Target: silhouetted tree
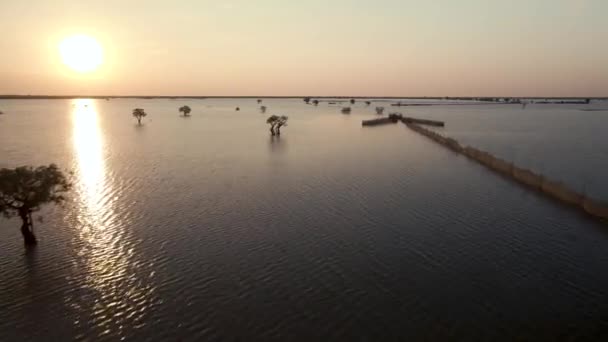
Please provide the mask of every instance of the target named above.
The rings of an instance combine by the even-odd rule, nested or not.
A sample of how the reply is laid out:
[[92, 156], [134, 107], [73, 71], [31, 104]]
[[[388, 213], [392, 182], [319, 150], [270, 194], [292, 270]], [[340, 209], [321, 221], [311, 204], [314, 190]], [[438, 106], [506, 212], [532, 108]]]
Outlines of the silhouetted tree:
[[370, 106], [371, 105], [371, 101], [367, 101], [365, 102], [366, 106]]
[[351, 104], [355, 104], [355, 99], [351, 99], [350, 102]]
[[179, 112], [183, 113], [183, 116], [186, 117], [190, 115], [191, 109], [189, 106], [186, 105], [179, 108]]
[[377, 107], [375, 108], [376, 114], [381, 115], [382, 115], [385, 109], [384, 107]]
[[262, 99], [257, 99], [257, 103], [259, 104], [262, 103]]
[[140, 108], [137, 108], [133, 110], [132, 114], [137, 120], [139, 125], [141, 125], [141, 120], [142, 118], [147, 116], [147, 114], [144, 110]]
[[[589, 104], [591, 101], [591, 99], [587, 98], [585, 101], [586, 104]], [[1, 115], [3, 113], [1, 112], [0, 112]]]
[[350, 114], [351, 112], [351, 108], [349, 107], [343, 107], [341, 110], [342, 113], [345, 114]]
[[302, 100], [307, 104], [310, 104], [308, 103], [312, 100], [311, 99], [310, 97], [306, 97]]
[[313, 99], [313, 105], [317, 106], [319, 104], [319, 100], [315, 99], [314, 101]]
[[267, 109], [267, 107], [265, 106], [261, 106], [260, 108], [260, 112], [263, 113], [265, 113]]
[[56, 165], [52, 164], [48, 166], [42, 166], [35, 168], [28, 166], [19, 167], [14, 169], [0, 169], [0, 214], [8, 218], [18, 215], [22, 221], [21, 232], [23, 236], [25, 245], [30, 246], [35, 245], [37, 241], [34, 231], [32, 216], [33, 212], [40, 210], [42, 205], [51, 203], [59, 204], [64, 201], [63, 193], [67, 192], [71, 186], [64, 175]]
[[266, 122], [271, 125], [270, 131], [273, 136], [282, 134], [280, 132], [280, 128], [284, 126], [287, 126], [288, 117], [286, 116], [281, 116], [273, 115], [269, 117], [268, 117]]
[[287, 126], [288, 117], [286, 116], [280, 116], [277, 121], [276, 126], [276, 135], [280, 135], [281, 134], [280, 129], [281, 127], [286, 126]]
[[274, 136], [276, 135], [275, 128], [279, 119], [280, 118], [276, 115], [270, 115], [272, 116], [268, 117], [266, 122], [270, 125], [270, 131], [272, 136]]

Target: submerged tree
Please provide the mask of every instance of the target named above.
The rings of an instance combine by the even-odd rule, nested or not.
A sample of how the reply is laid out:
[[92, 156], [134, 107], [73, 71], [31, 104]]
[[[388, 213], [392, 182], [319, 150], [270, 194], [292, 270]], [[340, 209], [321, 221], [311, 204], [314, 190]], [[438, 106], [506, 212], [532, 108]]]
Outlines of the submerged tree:
[[188, 117], [190, 115], [191, 109], [189, 106], [186, 105], [179, 108], [179, 112], [183, 113], [184, 118], [185, 117]]
[[341, 110], [342, 113], [345, 114], [350, 114], [352, 109], [350, 108], [352, 107], [343, 107]]
[[281, 134], [280, 129], [281, 127], [286, 126], [287, 126], [288, 117], [286, 116], [280, 116], [277, 121], [276, 126], [276, 135], [280, 135]]
[[311, 100], [311, 99], [310, 97], [307, 97], [303, 98], [303, 101], [307, 104], [309, 104]]
[[270, 125], [270, 131], [272, 136], [276, 136], [275, 127], [279, 118], [277, 115], [270, 115], [272, 116], [268, 117], [266, 123]]
[[267, 107], [265, 106], [261, 106], [260, 108], [260, 112], [263, 113], [265, 113], [267, 109]]
[[29, 166], [19, 167], [15, 169], [0, 169], [0, 214], [8, 218], [18, 215], [22, 221], [21, 232], [23, 236], [25, 245], [30, 246], [35, 245], [37, 241], [34, 231], [32, 213], [40, 210], [41, 206], [45, 204], [61, 204], [64, 200], [63, 193], [67, 192], [71, 187], [65, 176], [56, 165], [52, 164], [48, 166], [42, 166], [35, 168]]
[[365, 102], [366, 106], [370, 106], [371, 105], [371, 101], [367, 101]]
[[262, 99], [257, 99], [257, 103], [259, 104], [262, 103]]
[[141, 122], [142, 118], [147, 116], [147, 114], [144, 110], [140, 108], [135, 108], [137, 109], [133, 109], [132, 115], [137, 119], [139, 125], [141, 125]]
[[377, 107], [375, 108], [376, 114], [381, 115], [382, 115], [385, 109], [384, 107]]
[[355, 104], [355, 99], [351, 99], [350, 102], [351, 104]]
[[319, 104], [319, 100], [315, 99], [314, 101], [313, 99], [313, 105], [317, 106]]
[[288, 117], [286, 116], [281, 116], [273, 115], [269, 117], [268, 117], [266, 122], [271, 126], [270, 131], [273, 136], [282, 134], [280, 132], [280, 128], [284, 126], [287, 126]]

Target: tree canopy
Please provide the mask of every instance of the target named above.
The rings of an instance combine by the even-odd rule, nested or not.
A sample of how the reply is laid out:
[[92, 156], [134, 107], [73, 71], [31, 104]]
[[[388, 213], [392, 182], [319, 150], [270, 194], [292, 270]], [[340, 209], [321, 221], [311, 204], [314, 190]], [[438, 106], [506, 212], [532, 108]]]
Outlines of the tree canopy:
[[145, 109], [138, 108], [134, 108], [132, 114], [138, 121], [138, 124], [141, 124], [141, 120], [142, 118], [147, 116], [147, 113], [143, 110]]
[[280, 135], [280, 128], [284, 126], [287, 126], [288, 117], [283, 115], [284, 116], [271, 115], [273, 116], [268, 117], [266, 122], [271, 125], [270, 131], [273, 136], [276, 135]]
[[189, 116], [190, 112], [191, 112], [191, 108], [189, 106], [185, 105], [186, 106], [183, 106], [179, 108], [179, 112], [182, 112], [184, 116]]
[[13, 169], [0, 168], [0, 211], [5, 217], [9, 218], [15, 215], [20, 208], [27, 208], [32, 211], [39, 210], [40, 206], [47, 203], [61, 203], [64, 199], [63, 193], [69, 190], [71, 186], [64, 175], [54, 163], [47, 166], [42, 166], [35, 168], [28, 166], [24, 166]]
[[5, 218], [9, 218], [19, 215], [23, 222], [21, 230], [26, 244], [32, 245], [36, 243], [36, 239], [33, 233], [33, 223], [31, 217], [32, 212], [40, 210], [41, 206], [45, 204], [60, 204], [65, 200], [64, 193], [70, 190], [71, 186], [66, 177], [55, 164], [49, 164], [51, 165], [34, 168], [30, 166], [24, 166], [13, 169], [0, 168], [0, 212]]

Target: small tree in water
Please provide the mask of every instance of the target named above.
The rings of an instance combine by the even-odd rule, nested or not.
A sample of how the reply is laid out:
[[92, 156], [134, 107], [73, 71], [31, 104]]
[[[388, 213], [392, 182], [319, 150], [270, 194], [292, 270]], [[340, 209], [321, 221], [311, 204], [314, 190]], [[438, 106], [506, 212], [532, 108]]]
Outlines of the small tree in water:
[[280, 128], [284, 126], [287, 126], [288, 117], [286, 116], [281, 116], [273, 115], [268, 118], [266, 122], [271, 125], [270, 131], [272, 136], [279, 135], [280, 135]]
[[26, 246], [32, 246], [36, 244], [37, 240], [34, 233], [32, 213], [40, 210], [42, 205], [51, 203], [59, 204], [64, 201], [63, 193], [67, 192], [71, 186], [64, 175], [56, 165], [52, 164], [48, 166], [41, 166], [35, 169], [29, 166], [19, 167], [15, 169], [0, 169], [0, 214], [8, 218], [18, 215], [22, 221], [21, 231]]
[[190, 107], [186, 105], [179, 108], [179, 112], [183, 113], [184, 118], [185, 117], [188, 117], [190, 115], [191, 109]]
[[276, 136], [275, 127], [279, 118], [277, 115], [270, 115], [272, 116], [268, 117], [266, 122], [270, 125], [270, 131], [272, 136]]
[[283, 126], [287, 126], [288, 117], [286, 116], [280, 116], [277, 121], [276, 126], [276, 135], [280, 135], [280, 128]]
[[137, 120], [139, 125], [141, 125], [141, 120], [142, 118], [147, 116], [147, 114], [144, 110], [140, 108], [137, 108], [133, 110], [132, 114]]
[[267, 109], [267, 107], [265, 106], [261, 106], [260, 108], [260, 112], [263, 113], [265, 113]]
[[303, 101], [307, 104], [309, 104], [311, 100], [311, 99], [310, 97], [307, 97], [303, 98]]

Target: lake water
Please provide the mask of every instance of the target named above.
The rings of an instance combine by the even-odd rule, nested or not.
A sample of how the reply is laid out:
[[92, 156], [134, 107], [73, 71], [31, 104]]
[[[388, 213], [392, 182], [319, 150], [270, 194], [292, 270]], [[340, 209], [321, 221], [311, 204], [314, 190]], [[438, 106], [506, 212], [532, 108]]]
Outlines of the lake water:
[[[263, 100], [269, 112], [261, 114], [254, 99], [157, 100], [115, 99], [108, 101], [76, 100], [0, 100], [0, 168], [53, 163], [73, 172], [74, 189], [64, 207], [47, 207], [36, 230], [40, 243], [34, 252], [24, 253], [18, 220], [0, 220], [0, 340], [224, 340], [228, 341], [275, 340], [430, 340], [597, 339], [608, 332], [608, 225], [527, 190], [438, 145], [400, 124], [362, 129], [360, 120], [374, 117], [374, 106], [390, 103], [356, 104], [351, 115], [341, 115], [339, 105], [306, 106], [300, 99]], [[608, 111], [579, 111], [585, 108], [608, 108], [608, 102], [589, 105], [532, 105], [523, 110], [520, 105], [457, 105], [400, 108], [404, 114], [446, 120], [445, 134], [565, 182], [599, 199], [608, 200], [608, 138]], [[269, 114], [290, 115], [280, 138], [271, 138], [265, 120]], [[139, 127], [130, 114], [134, 107], [144, 108], [149, 115]], [[190, 118], [180, 117], [177, 108], [186, 104], [194, 109]]]

